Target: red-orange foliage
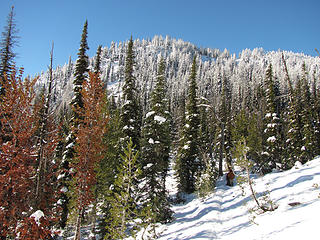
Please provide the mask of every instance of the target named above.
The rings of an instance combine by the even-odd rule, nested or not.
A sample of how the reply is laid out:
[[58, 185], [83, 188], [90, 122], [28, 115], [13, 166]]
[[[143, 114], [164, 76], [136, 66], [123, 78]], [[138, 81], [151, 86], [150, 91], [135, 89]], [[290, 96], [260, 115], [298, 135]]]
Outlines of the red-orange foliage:
[[32, 178], [34, 174], [33, 169], [35, 158], [35, 148], [32, 139], [35, 130], [34, 126], [33, 101], [35, 95], [33, 90], [33, 86], [37, 79], [26, 79], [22, 82], [22, 72], [18, 75], [14, 72], [5, 80], [1, 84], [5, 90], [5, 92], [0, 101], [1, 106], [0, 111], [1, 129], [0, 164], [0, 223], [0, 236], [6, 236], [7, 234], [14, 235], [18, 221], [24, 218], [29, 210], [29, 205], [33, 183]]
[[[96, 174], [95, 169], [100, 160], [103, 158], [103, 153], [105, 149], [105, 145], [103, 142], [103, 137], [106, 132], [108, 117], [105, 112], [106, 97], [103, 88], [103, 86], [98, 74], [93, 73], [89, 73], [89, 79], [83, 83], [82, 95], [83, 103], [83, 108], [74, 109], [80, 117], [79, 120], [79, 125], [74, 130], [76, 138], [76, 144], [75, 148], [76, 154], [76, 161], [73, 167], [76, 173], [74, 177], [76, 182], [76, 187], [78, 214], [80, 214], [84, 208], [94, 201], [94, 197], [93, 188], [96, 183]], [[81, 225], [78, 221], [76, 225]]]
[[18, 237], [19, 239], [28, 240], [44, 240], [51, 239], [51, 233], [50, 229], [47, 228], [49, 227], [46, 227], [50, 225], [50, 223], [47, 217], [45, 216], [44, 216], [39, 219], [35, 219], [34, 217], [25, 218], [21, 223], [19, 228], [18, 226], [18, 233], [19, 231]]
[[[18, 75], [14, 70], [10, 76], [5, 76], [5, 81], [1, 81], [1, 85], [4, 89], [5, 94], [1, 96], [0, 105], [0, 171], [0, 238], [9, 236], [21, 239], [42, 239], [35, 236], [38, 231], [43, 232], [39, 229], [45, 229], [45, 232], [50, 232], [49, 221], [52, 221], [52, 217], [48, 215], [44, 219], [37, 227], [40, 228], [33, 232], [34, 227], [28, 228], [32, 222], [30, 222], [30, 215], [36, 210], [35, 207], [43, 207], [42, 211], [47, 215], [48, 212], [43, 203], [44, 200], [35, 205], [35, 191], [39, 149], [35, 136], [36, 134], [38, 119], [38, 112], [34, 105], [35, 93], [33, 87], [38, 78], [22, 80], [22, 69]], [[46, 148], [43, 154], [46, 156], [53, 152], [53, 145], [49, 144]], [[25, 238], [24, 233], [29, 234], [30, 238]], [[48, 194], [48, 189], [44, 191]], [[49, 177], [53, 176], [48, 174]]]

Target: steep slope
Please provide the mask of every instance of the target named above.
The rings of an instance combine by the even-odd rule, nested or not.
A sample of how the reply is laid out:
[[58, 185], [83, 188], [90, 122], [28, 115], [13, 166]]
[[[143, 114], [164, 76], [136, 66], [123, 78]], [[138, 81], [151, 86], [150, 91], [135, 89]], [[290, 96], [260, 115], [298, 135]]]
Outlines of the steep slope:
[[[283, 172], [276, 172], [260, 177], [255, 176], [255, 189], [259, 196], [265, 191], [269, 189], [271, 198], [279, 207], [273, 212], [269, 212], [258, 215], [248, 212], [248, 209], [254, 206], [248, 190], [243, 196], [239, 186], [229, 187], [227, 186], [224, 178], [219, 179], [216, 190], [211, 196], [204, 200], [200, 200], [191, 194], [186, 204], [178, 205], [174, 206], [175, 216], [175, 222], [162, 227], [161, 240], [204, 239], [217, 239], [234, 240], [244, 239], [248, 240], [252, 239], [300, 239], [307, 236], [314, 237], [318, 235], [317, 223], [320, 206], [320, 156], [318, 158], [303, 165], [297, 165], [290, 170]], [[250, 219], [255, 215], [254, 224]]]

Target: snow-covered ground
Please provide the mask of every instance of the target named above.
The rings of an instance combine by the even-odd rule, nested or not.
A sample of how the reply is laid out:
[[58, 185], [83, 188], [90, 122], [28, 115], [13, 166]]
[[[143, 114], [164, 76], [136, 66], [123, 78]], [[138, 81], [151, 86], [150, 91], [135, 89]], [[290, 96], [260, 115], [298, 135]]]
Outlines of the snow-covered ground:
[[[303, 165], [298, 164], [290, 170], [282, 172], [276, 172], [268, 174], [262, 177], [256, 176], [252, 176], [255, 183], [254, 188], [258, 196], [262, 196], [266, 191], [270, 191], [270, 196], [273, 201], [279, 207], [274, 211], [257, 215], [248, 211], [256, 205], [251, 197], [249, 189], [245, 189], [245, 193], [243, 196], [241, 188], [237, 185], [232, 187], [226, 186], [225, 176], [219, 179], [214, 193], [213, 193], [205, 199], [199, 199], [195, 194], [187, 195], [187, 199], [186, 203], [173, 206], [175, 220], [171, 223], [159, 226], [156, 232], [161, 233], [158, 239], [163, 240], [215, 239], [222, 240], [258, 240], [262, 239], [275, 240], [300, 240], [306, 237], [314, 237], [311, 239], [318, 239], [319, 237], [320, 191], [320, 157], [319, 157]], [[176, 182], [174, 178], [174, 171], [170, 170], [167, 188], [172, 198], [176, 192]], [[83, 235], [81, 240], [90, 239], [83, 233], [90, 232], [90, 226], [82, 228]], [[73, 239], [72, 233], [65, 239]]]
[[[226, 186], [225, 177], [219, 179], [215, 192], [210, 196], [203, 200], [199, 199], [194, 195], [189, 195], [186, 203], [173, 206], [175, 221], [161, 227], [162, 231], [159, 239], [164, 240], [201, 239], [208, 239], [239, 240], [244, 239], [248, 240], [259, 239], [288, 239], [292, 240], [307, 237], [319, 237], [319, 232], [318, 225], [320, 210], [320, 157], [303, 165], [297, 165], [290, 170], [283, 172], [270, 173], [262, 177], [256, 177], [254, 188], [259, 196], [268, 189], [271, 198], [279, 207], [274, 211], [256, 215], [249, 213], [249, 209], [255, 206], [247, 188], [244, 197], [240, 188], [238, 185], [231, 187]], [[296, 203], [296, 206], [290, 206], [291, 203]], [[253, 219], [255, 223], [252, 222], [253, 216], [257, 216]], [[170, 187], [174, 187], [173, 182]]]

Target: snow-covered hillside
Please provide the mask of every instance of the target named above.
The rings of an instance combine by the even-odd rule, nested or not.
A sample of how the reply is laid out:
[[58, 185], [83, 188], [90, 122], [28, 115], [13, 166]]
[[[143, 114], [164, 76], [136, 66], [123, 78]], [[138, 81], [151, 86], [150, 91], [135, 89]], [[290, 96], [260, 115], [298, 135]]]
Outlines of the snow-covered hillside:
[[[286, 51], [265, 51], [261, 48], [251, 49], [245, 49], [237, 55], [229, 53], [228, 50], [221, 51], [217, 49], [202, 48], [198, 47], [191, 43], [168, 37], [156, 36], [152, 39], [147, 40], [136, 39], [134, 42], [135, 63], [135, 75], [141, 99], [147, 99], [154, 86], [155, 78], [160, 57], [164, 58], [166, 65], [166, 79], [168, 86], [168, 96], [171, 102], [171, 107], [175, 108], [177, 103], [186, 90], [189, 73], [192, 62], [193, 56], [197, 55], [197, 71], [198, 91], [200, 95], [212, 100], [213, 105], [220, 95], [221, 85], [221, 79], [228, 78], [233, 85], [232, 91], [236, 98], [241, 91], [249, 92], [262, 82], [265, 76], [266, 67], [271, 63], [273, 65], [274, 77], [279, 78], [281, 91], [286, 92], [287, 86], [286, 77], [283, 68], [282, 53], [285, 56], [292, 81], [296, 80], [297, 76], [301, 74], [302, 64], [306, 63], [306, 71], [314, 75], [315, 78], [319, 78], [319, 73], [320, 58]], [[124, 76], [124, 69], [126, 54], [127, 42], [112, 42], [110, 46], [102, 48], [101, 61], [101, 79], [110, 86], [109, 93], [119, 98], [119, 89], [114, 86], [122, 86], [117, 82], [123, 82]], [[58, 66], [53, 72], [54, 77], [53, 92], [54, 105], [58, 108], [64, 103], [69, 103], [73, 94], [73, 86], [75, 62], [69, 59], [69, 62], [62, 66]], [[41, 72], [38, 84], [40, 90], [47, 81], [49, 72]], [[92, 71], [96, 57], [91, 57], [89, 61], [89, 67]]]
[[277, 210], [259, 215], [255, 215], [254, 223], [251, 221], [253, 216], [248, 210], [255, 205], [250, 196], [249, 189], [243, 197], [240, 187], [237, 185], [230, 187], [226, 186], [225, 178], [220, 178], [215, 191], [212, 195], [204, 200], [200, 199], [190, 194], [188, 201], [184, 204], [174, 206], [175, 216], [175, 221], [168, 225], [162, 226], [162, 233], [159, 239], [164, 240], [201, 239], [246, 240], [261, 239], [272, 239], [276, 240], [283, 239], [301, 239], [307, 236], [312, 237], [316, 237], [319, 235], [318, 224], [320, 204], [320, 157], [303, 165], [297, 165], [290, 170], [283, 172], [277, 172], [268, 174], [263, 177], [256, 176], [254, 188], [259, 195], [269, 189], [271, 198], [278, 206]]

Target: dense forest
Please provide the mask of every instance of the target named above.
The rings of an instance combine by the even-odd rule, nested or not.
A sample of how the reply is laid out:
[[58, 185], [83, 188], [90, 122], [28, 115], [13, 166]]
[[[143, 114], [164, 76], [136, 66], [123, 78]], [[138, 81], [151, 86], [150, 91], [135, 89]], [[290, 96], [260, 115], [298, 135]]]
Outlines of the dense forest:
[[[275, 169], [284, 170], [291, 168], [296, 161], [305, 162], [320, 154], [320, 58], [286, 51], [267, 52], [262, 49], [244, 50], [238, 55], [216, 49], [200, 48], [190, 43], [166, 37], [156, 36], [151, 40], [131, 39], [125, 42], [112, 42], [109, 47], [98, 46], [96, 56], [89, 58], [87, 36], [88, 21], [83, 27], [77, 61], [73, 62], [70, 58], [67, 64], [53, 70], [54, 52], [52, 47], [49, 69], [38, 76], [23, 79], [22, 72], [13, 65], [14, 55], [8, 46], [14, 39], [4, 37], [1, 43], [1, 78], [0, 115], [1, 119], [0, 176], [0, 239], [51, 239], [68, 236], [71, 230], [75, 232], [74, 239], [79, 240], [81, 236], [81, 226], [91, 226], [91, 238], [95, 239], [96, 234], [107, 239], [123, 239], [143, 229], [153, 231], [157, 223], [166, 223], [172, 221], [171, 204], [184, 201], [185, 194], [194, 193], [205, 195], [214, 190], [217, 177], [223, 175], [224, 164], [233, 167], [237, 143], [245, 142], [247, 147], [246, 158], [253, 163], [252, 171], [265, 174]], [[166, 189], [166, 177], [172, 163], [180, 186], [176, 197], [169, 198]], [[8, 25], [3, 35], [10, 32], [12, 20], [9, 14]]]

